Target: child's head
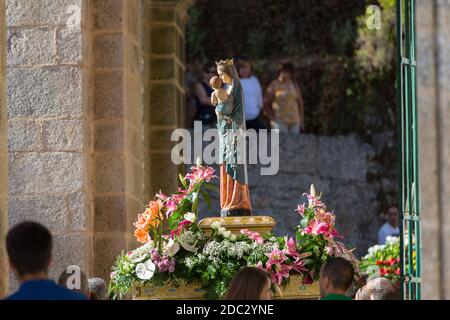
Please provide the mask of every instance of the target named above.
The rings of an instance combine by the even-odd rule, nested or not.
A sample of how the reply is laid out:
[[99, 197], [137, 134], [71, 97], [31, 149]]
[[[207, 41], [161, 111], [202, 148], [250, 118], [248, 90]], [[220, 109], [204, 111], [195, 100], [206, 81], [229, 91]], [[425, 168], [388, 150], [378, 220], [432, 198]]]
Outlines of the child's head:
[[211, 87], [216, 90], [221, 88], [223, 83], [222, 82], [218, 76], [215, 76], [211, 78], [210, 83]]

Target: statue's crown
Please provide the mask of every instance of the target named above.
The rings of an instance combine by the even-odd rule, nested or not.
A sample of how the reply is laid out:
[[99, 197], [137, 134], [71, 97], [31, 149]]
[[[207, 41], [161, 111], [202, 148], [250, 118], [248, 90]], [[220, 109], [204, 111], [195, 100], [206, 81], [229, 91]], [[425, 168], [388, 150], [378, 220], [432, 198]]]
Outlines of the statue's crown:
[[222, 60], [221, 59], [218, 63], [217, 61], [215, 62], [217, 66], [224, 65], [233, 66], [234, 64], [234, 62], [233, 57], [232, 59]]

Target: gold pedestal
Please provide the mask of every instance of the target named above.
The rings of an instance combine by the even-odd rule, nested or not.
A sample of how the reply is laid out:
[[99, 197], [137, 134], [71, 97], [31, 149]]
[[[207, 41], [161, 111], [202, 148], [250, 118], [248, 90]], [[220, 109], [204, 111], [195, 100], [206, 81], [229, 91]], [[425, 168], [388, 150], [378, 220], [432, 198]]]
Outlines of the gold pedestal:
[[219, 222], [223, 228], [224, 227], [233, 234], [239, 234], [241, 229], [246, 229], [263, 234], [271, 232], [272, 228], [276, 225], [276, 221], [272, 217], [268, 216], [247, 216], [243, 217], [226, 217], [222, 218], [218, 217], [211, 217], [203, 219], [199, 222], [199, 226], [208, 236], [211, 235], [212, 227], [211, 229], [211, 224], [215, 222]]
[[[136, 286], [133, 290], [133, 300], [203, 300], [205, 291], [201, 289], [201, 284], [183, 284], [176, 288], [169, 285], [160, 287], [144, 286]], [[276, 287], [274, 297], [275, 300], [311, 300], [320, 298], [320, 292], [318, 283], [316, 282], [310, 285], [303, 285], [301, 276], [290, 276], [290, 283], [284, 288], [280, 287]]]

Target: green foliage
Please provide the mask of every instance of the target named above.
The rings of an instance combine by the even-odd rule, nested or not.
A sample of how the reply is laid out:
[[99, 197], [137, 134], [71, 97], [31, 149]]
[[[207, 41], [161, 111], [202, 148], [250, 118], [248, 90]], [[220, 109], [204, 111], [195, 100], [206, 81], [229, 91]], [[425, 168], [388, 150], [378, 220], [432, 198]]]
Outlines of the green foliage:
[[[358, 133], [369, 140], [373, 133], [395, 130], [396, 99], [395, 88], [395, 0], [326, 0], [322, 1], [312, 0], [293, 1], [289, 0], [246, 0], [212, 1], [198, 0], [194, 6], [195, 10], [187, 29], [188, 55], [188, 62], [193, 62], [201, 57], [210, 62], [219, 59], [231, 57], [246, 57], [253, 60], [255, 71], [264, 89], [275, 76], [276, 68], [280, 60], [288, 58], [297, 66], [297, 80], [300, 85], [305, 103], [305, 123], [307, 132], [328, 135]], [[381, 7], [382, 30], [370, 30], [366, 23], [368, 18], [367, 7], [375, 4]], [[194, 42], [189, 45], [191, 34]]]
[[360, 265], [361, 271], [372, 277], [376, 277], [380, 276], [385, 277], [397, 284], [400, 280], [400, 246], [399, 237], [388, 238], [386, 245], [377, 245], [369, 248], [369, 252], [361, 261]]
[[206, 62], [207, 59], [203, 43], [207, 35], [202, 29], [199, 25], [199, 21], [201, 17], [201, 10], [195, 7], [191, 7], [189, 10], [190, 19], [186, 28], [190, 31], [186, 35], [186, 42], [188, 55], [188, 59], [196, 59], [201, 62]]

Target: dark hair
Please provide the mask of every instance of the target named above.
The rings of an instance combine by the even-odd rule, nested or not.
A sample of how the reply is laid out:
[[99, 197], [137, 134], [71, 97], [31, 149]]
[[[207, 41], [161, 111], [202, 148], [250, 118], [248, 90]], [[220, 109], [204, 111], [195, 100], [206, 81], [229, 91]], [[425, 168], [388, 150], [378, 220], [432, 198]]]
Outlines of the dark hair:
[[330, 281], [332, 285], [335, 289], [347, 290], [351, 287], [354, 277], [354, 269], [351, 263], [345, 259], [340, 257], [330, 257], [322, 268], [321, 273], [321, 277], [326, 276]]
[[294, 64], [288, 61], [283, 61], [285, 62], [280, 63], [277, 70], [277, 77], [279, 76], [281, 72], [285, 71], [290, 73], [293, 80], [294, 76], [295, 70]]
[[236, 63], [236, 67], [238, 70], [244, 66], [244, 65], [248, 65], [250, 68], [252, 74], [254, 69], [253, 64], [249, 59], [241, 58], [239, 59], [238, 59]]
[[260, 269], [253, 267], [244, 267], [236, 273], [225, 296], [224, 300], [259, 300], [264, 287], [270, 279], [269, 275], [264, 271]]
[[11, 229], [8, 233], [6, 239], [6, 247], [9, 258], [12, 264], [16, 270], [19, 276], [45, 271], [47, 271], [51, 256], [52, 248], [52, 236], [48, 229], [39, 223], [33, 222], [22, 222]]

